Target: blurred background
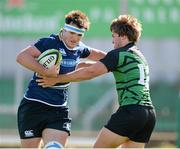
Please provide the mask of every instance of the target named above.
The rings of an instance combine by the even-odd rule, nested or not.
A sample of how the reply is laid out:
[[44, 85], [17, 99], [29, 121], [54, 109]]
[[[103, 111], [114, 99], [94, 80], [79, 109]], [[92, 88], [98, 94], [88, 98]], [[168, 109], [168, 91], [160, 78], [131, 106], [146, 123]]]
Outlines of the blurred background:
[[[140, 49], [148, 60], [150, 68], [150, 82], [151, 96], [157, 112], [157, 121], [155, 130], [147, 147], [180, 147], [180, 141], [179, 137], [180, 129], [180, 101], [179, 97], [180, 89], [180, 66], [179, 62], [180, 58], [180, 0], [37, 0], [0, 0], [0, 146], [4, 146], [19, 147], [19, 139], [17, 131], [17, 126], [16, 117], [17, 107], [22, 97], [28, 83], [33, 73], [17, 64], [16, 61], [16, 56], [19, 51], [27, 46], [36, 42], [39, 38], [48, 36], [53, 33], [59, 33], [60, 28], [64, 25], [64, 15], [70, 11], [78, 9], [84, 12], [88, 15], [91, 22], [91, 26], [89, 31], [85, 35], [83, 42], [88, 45], [106, 51], [110, 51], [113, 47], [109, 27], [113, 19], [121, 14], [130, 14], [136, 16], [141, 22], [143, 26], [143, 30], [141, 39], [138, 45]], [[111, 113], [115, 111], [117, 107], [117, 102], [113, 76], [109, 73], [104, 76], [88, 81], [77, 83], [72, 83], [70, 87], [69, 103], [72, 120], [72, 137], [70, 137], [69, 146], [85, 146], [92, 145], [98, 132], [108, 120]]]

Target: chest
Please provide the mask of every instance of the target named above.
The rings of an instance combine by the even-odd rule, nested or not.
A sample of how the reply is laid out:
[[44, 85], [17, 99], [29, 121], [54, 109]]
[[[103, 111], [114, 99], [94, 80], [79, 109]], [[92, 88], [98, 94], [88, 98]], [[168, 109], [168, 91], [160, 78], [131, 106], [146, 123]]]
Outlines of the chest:
[[81, 52], [77, 50], [75, 51], [69, 51], [65, 49], [59, 48], [61, 49], [59, 49], [62, 54], [62, 60], [60, 64], [60, 74], [64, 74], [75, 70], [77, 65], [78, 65], [78, 64], [80, 60], [80, 58]]

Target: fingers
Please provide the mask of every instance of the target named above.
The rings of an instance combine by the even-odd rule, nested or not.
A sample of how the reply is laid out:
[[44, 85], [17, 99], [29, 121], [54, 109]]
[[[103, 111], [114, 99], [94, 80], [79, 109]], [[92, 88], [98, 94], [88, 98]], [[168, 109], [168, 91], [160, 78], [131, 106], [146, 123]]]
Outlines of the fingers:
[[39, 86], [41, 86], [45, 88], [46, 87], [50, 87], [54, 85], [55, 83], [53, 80], [53, 78], [51, 78], [44, 76], [40, 76], [37, 80], [36, 78], [36, 82], [37, 82]]
[[57, 70], [61, 69], [60, 68], [59, 64], [57, 64], [53, 66], [57, 69], [55, 70]]
[[37, 79], [36, 82], [41, 83], [43, 82], [43, 79]]
[[57, 67], [60, 67], [59, 64], [54, 65]]
[[57, 73], [58, 75], [59, 73], [60, 67], [58, 66], [60, 65], [55, 65]]
[[44, 87], [42, 88], [49, 87], [49, 86], [48, 84], [47, 86], [44, 80], [45, 77], [43, 76], [40, 77], [43, 79], [38, 79], [35, 81], [39, 84], [37, 85]]
[[[44, 87], [42, 88], [50, 87], [50, 85], [48, 85], [43, 82], [39, 82], [38, 85]], [[37, 79], [37, 81], [38, 81], [38, 80]]]
[[38, 78], [42, 78], [43, 76], [37, 73], [36, 75]]
[[43, 87], [44, 87], [45, 83], [44, 85], [44, 80], [42, 79], [37, 79], [36, 81], [38, 84], [39, 85]]
[[42, 83], [38, 83], [38, 85], [42, 86], [44, 88], [51, 87], [48, 85], [46, 85]]
[[59, 70], [60, 70], [59, 66], [55, 65], [52, 66], [46, 70], [46, 75], [43, 76], [52, 77], [57, 77], [58, 73], [59, 75]]

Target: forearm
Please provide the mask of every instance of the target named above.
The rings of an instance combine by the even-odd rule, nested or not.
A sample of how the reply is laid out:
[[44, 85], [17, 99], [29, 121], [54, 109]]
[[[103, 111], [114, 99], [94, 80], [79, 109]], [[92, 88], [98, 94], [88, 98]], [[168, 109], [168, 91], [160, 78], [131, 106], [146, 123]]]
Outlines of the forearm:
[[106, 56], [107, 53], [103, 51], [99, 51], [96, 61], [98, 61]]
[[63, 75], [59, 75], [58, 78], [58, 83], [71, 82], [78, 82], [83, 80], [87, 80], [91, 79], [95, 77], [95, 74], [87, 69], [85, 68], [81, 68], [73, 72], [68, 73]]
[[95, 63], [94, 61], [85, 60], [81, 62], [80, 62], [77, 67], [76, 69], [87, 67], [88, 67]]
[[103, 51], [95, 49], [94, 48], [91, 52], [91, 53], [87, 58], [90, 60], [97, 61], [105, 57], [107, 53]]
[[66, 73], [68, 74], [59, 75], [55, 77], [51, 78], [43, 76], [41, 76], [41, 79], [38, 79], [37, 82], [39, 82], [38, 84], [44, 87], [48, 87], [54, 85], [58, 83], [75, 82], [81, 81], [84, 80], [88, 80], [94, 78], [103, 74], [107, 73], [108, 71], [104, 64], [100, 63], [102, 62], [98, 62], [94, 64], [89, 67], [81, 68], [76, 70], [72, 72]]
[[26, 68], [30, 70], [38, 73], [39, 74], [44, 75], [46, 71], [46, 68], [44, 67], [36, 61], [36, 59], [30, 55], [29, 55], [24, 52], [25, 53], [20, 53], [17, 57], [16, 61], [20, 64]]
[[103, 74], [107, 73], [108, 71], [104, 64], [103, 64], [100, 62], [96, 62], [96, 63], [88, 67], [78, 69], [74, 71], [63, 75], [60, 75], [56, 78], [57, 80], [56, 84], [57, 83], [72, 82], [76, 82], [84, 80], [88, 80], [94, 78]]

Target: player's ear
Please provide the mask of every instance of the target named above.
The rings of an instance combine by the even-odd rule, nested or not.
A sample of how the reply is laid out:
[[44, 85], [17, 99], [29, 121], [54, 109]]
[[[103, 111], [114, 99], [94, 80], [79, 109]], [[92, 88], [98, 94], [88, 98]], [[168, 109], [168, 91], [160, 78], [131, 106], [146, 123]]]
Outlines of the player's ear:
[[61, 28], [59, 34], [61, 36], [63, 36], [63, 28]]

